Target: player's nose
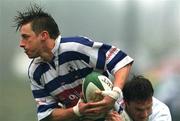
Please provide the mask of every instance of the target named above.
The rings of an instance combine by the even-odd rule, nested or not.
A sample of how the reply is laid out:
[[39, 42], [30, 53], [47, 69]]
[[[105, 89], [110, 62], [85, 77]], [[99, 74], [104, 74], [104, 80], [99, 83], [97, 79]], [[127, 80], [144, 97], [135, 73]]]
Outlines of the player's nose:
[[23, 48], [25, 47], [25, 41], [21, 40], [20, 41], [19, 46]]
[[149, 116], [149, 112], [148, 111], [144, 111], [142, 114], [142, 118], [146, 118], [145, 119]]

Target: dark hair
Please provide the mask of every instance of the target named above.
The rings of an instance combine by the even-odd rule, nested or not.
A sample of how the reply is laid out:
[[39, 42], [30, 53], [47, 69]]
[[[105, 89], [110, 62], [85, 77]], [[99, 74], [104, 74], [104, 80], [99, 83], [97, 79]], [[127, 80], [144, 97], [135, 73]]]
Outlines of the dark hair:
[[42, 8], [35, 4], [36, 5], [30, 5], [30, 7], [26, 9], [28, 10], [26, 11], [22, 11], [24, 12], [17, 11], [18, 15], [16, 17], [15, 15], [14, 21], [16, 24], [15, 23], [16, 31], [20, 29], [24, 24], [31, 23], [32, 30], [37, 34], [38, 34], [43, 31], [45, 30], [48, 31], [49, 34], [51, 38], [56, 39], [60, 33], [59, 30], [58, 26], [55, 21], [50, 14], [47, 13], [42, 10]]
[[148, 98], [153, 96], [154, 92], [153, 86], [152, 85], [150, 81], [144, 77], [140, 75], [136, 76], [135, 75], [132, 79], [125, 83], [124, 87], [122, 91], [123, 92], [124, 100], [128, 102], [133, 101], [139, 101], [139, 100], [143, 101], [148, 99]]

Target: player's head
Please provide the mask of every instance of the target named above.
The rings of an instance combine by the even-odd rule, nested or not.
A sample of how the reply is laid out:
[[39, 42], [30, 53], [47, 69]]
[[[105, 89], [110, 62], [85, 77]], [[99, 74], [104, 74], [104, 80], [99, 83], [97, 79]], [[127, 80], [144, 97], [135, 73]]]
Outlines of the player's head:
[[58, 26], [53, 18], [49, 13], [45, 12], [44, 12], [42, 8], [35, 4], [36, 5], [31, 5], [26, 11], [20, 12], [22, 11], [17, 11], [18, 15], [16, 16], [15, 16], [14, 20], [16, 24], [15, 26], [17, 27], [16, 30], [19, 30], [22, 26], [28, 24], [28, 22], [31, 26], [32, 31], [33, 31], [37, 34], [38, 34], [43, 31], [46, 30], [49, 34], [49, 35], [52, 39], [56, 39], [60, 33], [59, 30]]
[[146, 100], [150, 97], [152, 97], [154, 93], [154, 92], [151, 82], [146, 78], [140, 75], [136, 76], [135, 76], [130, 80], [126, 83], [123, 89], [124, 100], [129, 101], [127, 102], [131, 101]]
[[15, 19], [17, 30], [19, 30], [21, 37], [20, 43], [20, 47], [24, 49], [29, 58], [44, 57], [45, 53], [50, 53], [52, 48], [54, 47], [54, 40], [58, 37], [60, 33], [57, 25], [51, 15], [43, 11], [42, 8], [36, 5], [32, 6], [30, 6], [27, 10], [22, 12], [18, 11], [18, 15], [15, 18]]
[[123, 94], [126, 107], [126, 110], [130, 117], [135, 121], [147, 121], [149, 116], [152, 112], [152, 99], [154, 92], [153, 87], [150, 81], [144, 77], [139, 75], [140, 76], [135, 76], [130, 80], [126, 83], [122, 91], [123, 91]]

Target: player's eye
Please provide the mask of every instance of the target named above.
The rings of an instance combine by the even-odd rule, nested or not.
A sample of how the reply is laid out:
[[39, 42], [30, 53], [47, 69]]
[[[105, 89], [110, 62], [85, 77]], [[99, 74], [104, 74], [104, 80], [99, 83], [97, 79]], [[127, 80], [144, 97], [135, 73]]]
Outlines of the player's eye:
[[22, 35], [22, 39], [26, 39], [24, 40], [28, 39], [29, 36], [24, 34]]

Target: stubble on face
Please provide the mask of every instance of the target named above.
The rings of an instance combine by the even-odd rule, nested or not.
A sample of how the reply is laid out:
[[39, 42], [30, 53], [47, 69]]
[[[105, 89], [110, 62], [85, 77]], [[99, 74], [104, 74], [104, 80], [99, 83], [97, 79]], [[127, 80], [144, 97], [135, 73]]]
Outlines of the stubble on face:
[[38, 37], [38, 34], [37, 36], [33, 30], [32, 32], [31, 25], [30, 23], [23, 25], [20, 29], [21, 38], [20, 43], [20, 48], [21, 46], [24, 50], [26, 54], [29, 58], [35, 58], [41, 55], [39, 54], [40, 48], [40, 41]]

